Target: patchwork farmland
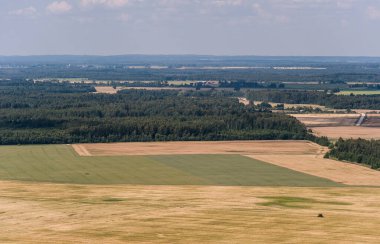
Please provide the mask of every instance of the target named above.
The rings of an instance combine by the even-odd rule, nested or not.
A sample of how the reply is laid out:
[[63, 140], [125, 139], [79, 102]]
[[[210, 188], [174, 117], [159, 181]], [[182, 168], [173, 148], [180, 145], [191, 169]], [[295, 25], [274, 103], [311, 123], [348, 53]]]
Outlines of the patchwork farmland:
[[[380, 199], [380, 173], [365, 167], [322, 158], [326, 148], [306, 141], [232, 141], [228, 142], [171, 142], [56, 145], [20, 146], [0, 146], [0, 220], [4, 227], [0, 237], [1, 242], [28, 242], [30, 236], [37, 236], [42, 243], [68, 242], [93, 243], [171, 243], [175, 242], [192, 243], [229, 243], [232, 239], [240, 243], [252, 242], [253, 234], [256, 242], [292, 242], [296, 236], [299, 243], [311, 243], [330, 242], [342, 243], [363, 241], [375, 244], [380, 237], [376, 228], [379, 224], [378, 203]], [[320, 213], [325, 218], [317, 218]]]
[[[334, 95], [338, 90], [353, 89], [344, 81], [365, 79], [378, 80], [379, 76], [366, 74], [364, 69], [358, 74], [347, 75], [366, 66], [366, 62], [357, 67], [315, 62], [310, 68], [303, 65], [310, 62], [304, 59], [290, 61], [263, 60], [255, 64], [243, 57], [227, 62], [220, 59], [199, 57], [192, 61], [176, 58], [165, 65], [150, 58], [146, 60], [126, 60], [120, 56], [119, 64], [104, 63], [93, 60], [92, 64], [78, 60], [69, 65], [39, 62], [13, 63], [2, 67], [0, 110], [0, 217], [0, 243], [251, 243], [378, 243], [380, 219], [380, 141], [370, 140], [337, 140], [337, 138], [365, 137], [371, 140], [379, 137], [380, 96], [352, 96]], [[53, 79], [60, 76], [89, 77], [72, 79]], [[253, 73], [244, 67], [256, 67]], [[288, 113], [296, 113], [291, 118]]]

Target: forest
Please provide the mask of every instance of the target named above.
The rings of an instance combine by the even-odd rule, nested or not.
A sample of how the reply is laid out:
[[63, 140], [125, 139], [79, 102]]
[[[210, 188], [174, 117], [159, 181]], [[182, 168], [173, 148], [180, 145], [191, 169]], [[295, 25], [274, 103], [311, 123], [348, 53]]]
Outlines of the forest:
[[229, 97], [228, 92], [216, 91], [203, 92], [189, 91], [158, 91], [128, 90], [115, 95], [89, 93], [84, 91], [92, 88], [84, 85], [29, 84], [29, 88], [21, 86], [0, 86], [0, 144], [40, 144], [63, 143], [96, 142], [141, 141], [214, 140], [271, 139], [310, 139], [324, 144], [328, 143], [327, 138], [317, 138], [308, 133], [307, 129], [297, 120], [284, 114], [275, 113], [251, 106], [245, 106], [239, 103], [237, 98]]
[[252, 101], [260, 101], [280, 103], [303, 104], [317, 104], [336, 109], [380, 109], [380, 95], [349, 95], [351, 96], [336, 95], [331, 93], [318, 91], [292, 90], [267, 90], [250, 90], [246, 92], [247, 98]]
[[331, 150], [325, 156], [326, 158], [330, 158], [358, 163], [367, 165], [374, 169], [380, 169], [380, 140], [375, 140], [353, 139], [344, 140], [340, 138], [335, 144]]

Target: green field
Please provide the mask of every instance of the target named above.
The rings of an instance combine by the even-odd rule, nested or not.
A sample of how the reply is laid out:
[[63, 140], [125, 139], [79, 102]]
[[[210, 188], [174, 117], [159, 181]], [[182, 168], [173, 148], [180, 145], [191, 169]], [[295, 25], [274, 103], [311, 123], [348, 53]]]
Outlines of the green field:
[[380, 90], [347, 90], [343, 91], [339, 91], [341, 92], [335, 94], [339, 95], [348, 95], [352, 94], [357, 95], [380, 95]]
[[0, 146], [0, 180], [15, 180], [45, 182], [85, 184], [125, 184], [148, 185], [205, 185], [246, 186], [339, 186], [339, 184], [329, 180], [308, 175], [238, 155], [181, 155], [159, 156], [124, 156], [102, 157], [81, 157], [68, 145], [51, 145], [47, 146]]

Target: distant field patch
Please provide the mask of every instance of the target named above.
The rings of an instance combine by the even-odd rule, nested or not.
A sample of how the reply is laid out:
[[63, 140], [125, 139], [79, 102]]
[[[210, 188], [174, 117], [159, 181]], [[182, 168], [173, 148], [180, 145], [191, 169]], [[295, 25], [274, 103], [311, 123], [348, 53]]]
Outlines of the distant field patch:
[[356, 123], [360, 116], [360, 114], [292, 114], [290, 115], [296, 118], [307, 126], [310, 127], [316, 127], [337, 126], [352, 126]]
[[[320, 136], [325, 136], [333, 140], [341, 138], [348, 139], [352, 138], [375, 139], [380, 139], [380, 118], [378, 114], [368, 114], [366, 118], [361, 126], [355, 126], [358, 120], [359, 120], [360, 114], [292, 114], [290, 115], [296, 118], [303, 123], [317, 135]], [[357, 112], [369, 112], [364, 110], [357, 110]]]
[[95, 86], [96, 92], [97, 93], [111, 94], [115, 94], [122, 88], [117, 88], [115, 89], [114, 87], [110, 86]]
[[[318, 108], [322, 110], [328, 110], [325, 106], [314, 104], [296, 104], [284, 103], [280, 103], [268, 102], [272, 107], [276, 107], [278, 105], [283, 104], [285, 109], [290, 109], [300, 107], [310, 107], [314, 109]], [[254, 104], [257, 105], [261, 104], [264, 101], [254, 101]]]
[[14, 180], [44, 182], [87, 184], [120, 184], [143, 185], [204, 185], [227, 186], [337, 186], [341, 184], [325, 179], [298, 172], [254, 159], [238, 155], [183, 155], [141, 156], [79, 157], [69, 145], [51, 145], [47, 146], [6, 146], [0, 147], [0, 180]]
[[339, 95], [348, 95], [352, 94], [357, 95], [380, 95], [380, 90], [347, 90], [343, 91], [339, 91], [341, 92], [335, 94]]
[[312, 128], [313, 131], [316, 135], [321, 136], [326, 136], [332, 139], [338, 139], [341, 137], [344, 139], [356, 138], [369, 139], [380, 139], [380, 127], [376, 127], [354, 126], [341, 126], [333, 127], [335, 126], [331, 127], [316, 127]]

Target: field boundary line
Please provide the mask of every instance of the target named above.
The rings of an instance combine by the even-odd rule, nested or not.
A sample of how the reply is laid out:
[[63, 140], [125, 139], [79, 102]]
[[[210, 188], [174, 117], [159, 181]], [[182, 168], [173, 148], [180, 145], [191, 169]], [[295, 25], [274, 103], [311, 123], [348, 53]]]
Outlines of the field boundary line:
[[71, 146], [73, 147], [73, 148], [76, 153], [80, 156], [93, 156], [85, 147], [85, 146], [79, 144], [75, 144]]

